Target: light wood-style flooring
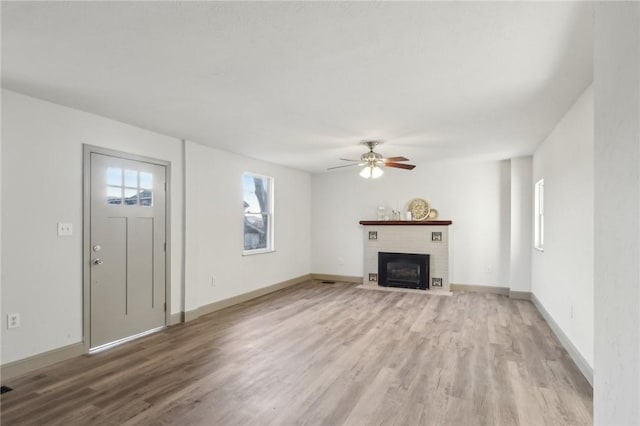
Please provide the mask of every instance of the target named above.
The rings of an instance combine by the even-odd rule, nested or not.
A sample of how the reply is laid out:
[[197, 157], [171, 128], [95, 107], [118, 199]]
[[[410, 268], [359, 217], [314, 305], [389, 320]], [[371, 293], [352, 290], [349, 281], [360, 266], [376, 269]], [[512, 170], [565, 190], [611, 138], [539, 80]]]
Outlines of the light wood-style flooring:
[[492, 425], [592, 425], [592, 389], [531, 303], [491, 294], [455, 293], [450, 297], [364, 290], [347, 283], [326, 284], [309, 282], [250, 301], [94, 355], [86, 355], [7, 382], [14, 390], [2, 395], [1, 425], [41, 424], [54, 425]]

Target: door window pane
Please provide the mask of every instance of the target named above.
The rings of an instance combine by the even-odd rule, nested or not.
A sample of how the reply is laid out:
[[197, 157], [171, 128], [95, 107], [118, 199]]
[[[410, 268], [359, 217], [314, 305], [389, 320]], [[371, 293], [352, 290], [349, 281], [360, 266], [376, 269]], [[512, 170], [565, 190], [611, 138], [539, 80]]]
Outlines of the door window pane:
[[139, 191], [139, 197], [140, 205], [143, 206], [152, 206], [153, 204], [153, 191], [147, 189], [143, 189]]
[[124, 175], [124, 186], [131, 187], [138, 187], [138, 172], [135, 170], [130, 170], [126, 169]]
[[140, 183], [139, 187], [142, 189], [152, 189], [153, 187], [153, 175], [152, 173], [144, 172], [140, 172], [139, 176], [140, 178]]
[[122, 186], [122, 169], [120, 168], [116, 168], [111, 167], [107, 168], [107, 185], [114, 186]]
[[153, 206], [153, 173], [149, 172], [140, 172], [135, 170], [112, 167], [107, 169], [107, 203], [114, 205], [142, 206], [147, 207]]
[[108, 186], [107, 189], [107, 203], [110, 204], [122, 204], [122, 187], [118, 186]]
[[124, 201], [126, 205], [137, 205], [138, 203], [138, 192], [137, 188], [125, 188], [124, 191]]

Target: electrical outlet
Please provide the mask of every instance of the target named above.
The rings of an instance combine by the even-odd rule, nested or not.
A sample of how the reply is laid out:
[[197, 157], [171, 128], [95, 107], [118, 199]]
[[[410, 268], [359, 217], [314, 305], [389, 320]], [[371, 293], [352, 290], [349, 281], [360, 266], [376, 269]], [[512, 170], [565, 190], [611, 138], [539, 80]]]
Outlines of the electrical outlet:
[[492, 274], [493, 272], [493, 266], [491, 264], [487, 264], [486, 266], [486, 270], [487, 274]]
[[58, 225], [58, 229], [57, 234], [59, 237], [66, 236], [72, 236], [73, 232], [72, 225], [71, 223], [60, 223], [60, 222], [56, 225]]
[[16, 328], [20, 326], [20, 314], [18, 313], [11, 313], [7, 315], [7, 328], [9, 329]]

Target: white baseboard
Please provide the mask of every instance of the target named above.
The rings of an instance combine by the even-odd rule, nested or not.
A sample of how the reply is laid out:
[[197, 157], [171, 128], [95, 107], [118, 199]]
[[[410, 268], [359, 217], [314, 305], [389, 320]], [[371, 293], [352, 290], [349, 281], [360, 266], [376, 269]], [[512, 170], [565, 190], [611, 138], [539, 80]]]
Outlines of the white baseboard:
[[589, 383], [593, 388], [593, 369], [583, 357], [575, 346], [562, 330], [559, 326], [533, 293], [531, 295], [531, 300], [550, 327], [558, 339]]
[[186, 322], [184, 320], [184, 313], [182, 312], [176, 312], [178, 313], [171, 314], [170, 317], [168, 326], [170, 326]]
[[[311, 274], [306, 274], [301, 276], [265, 287], [261, 288], [226, 299], [218, 301], [205, 305], [199, 307], [195, 309], [184, 313], [184, 322], [189, 322], [201, 316], [241, 303], [270, 293], [308, 281], [311, 279]], [[172, 323], [173, 321], [173, 316], [177, 314], [172, 314]]]
[[503, 295], [509, 295], [509, 287], [486, 286], [480, 285], [456, 284], [452, 283], [450, 285], [450, 290], [455, 292], [456, 291], [474, 292], [485, 293], [489, 293]]
[[345, 282], [363, 284], [363, 277], [359, 276], [348, 276], [327, 274], [313, 273], [311, 275], [311, 279], [315, 280], [324, 281], [328, 281]]
[[532, 293], [530, 292], [514, 291], [510, 290], [509, 293], [509, 298], [513, 299], [530, 300], [531, 300]]
[[84, 342], [79, 342], [73, 344], [38, 354], [2, 365], [0, 369], [0, 374], [3, 381], [10, 379], [41, 368], [46, 367], [71, 358], [81, 355], [85, 353]]

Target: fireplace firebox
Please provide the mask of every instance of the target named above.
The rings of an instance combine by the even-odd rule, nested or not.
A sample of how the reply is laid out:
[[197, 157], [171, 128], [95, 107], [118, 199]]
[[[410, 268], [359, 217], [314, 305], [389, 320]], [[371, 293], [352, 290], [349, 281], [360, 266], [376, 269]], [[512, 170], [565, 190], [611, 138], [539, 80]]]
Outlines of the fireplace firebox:
[[425, 290], [429, 288], [429, 254], [400, 253], [378, 252], [378, 285], [389, 287], [399, 287]]

